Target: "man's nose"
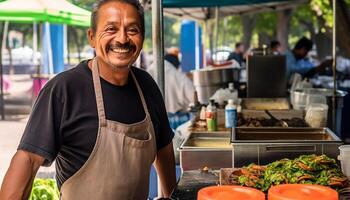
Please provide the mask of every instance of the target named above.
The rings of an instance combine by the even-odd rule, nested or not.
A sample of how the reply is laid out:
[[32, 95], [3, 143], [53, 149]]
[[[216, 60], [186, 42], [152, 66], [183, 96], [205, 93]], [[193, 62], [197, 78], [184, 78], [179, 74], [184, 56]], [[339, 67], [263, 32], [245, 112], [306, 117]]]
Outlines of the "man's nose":
[[125, 43], [129, 42], [129, 38], [125, 29], [120, 29], [120, 30], [117, 34], [116, 39], [115, 37], [116, 41], [117, 41], [121, 43], [121, 44], [125, 44]]

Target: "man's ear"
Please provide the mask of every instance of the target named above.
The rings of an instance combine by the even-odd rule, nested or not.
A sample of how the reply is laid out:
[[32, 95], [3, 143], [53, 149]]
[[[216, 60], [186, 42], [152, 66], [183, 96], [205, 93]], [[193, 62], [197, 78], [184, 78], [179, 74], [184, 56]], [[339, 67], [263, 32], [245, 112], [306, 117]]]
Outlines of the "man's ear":
[[91, 47], [94, 48], [95, 48], [95, 36], [93, 31], [90, 27], [87, 31], [87, 33], [88, 41]]

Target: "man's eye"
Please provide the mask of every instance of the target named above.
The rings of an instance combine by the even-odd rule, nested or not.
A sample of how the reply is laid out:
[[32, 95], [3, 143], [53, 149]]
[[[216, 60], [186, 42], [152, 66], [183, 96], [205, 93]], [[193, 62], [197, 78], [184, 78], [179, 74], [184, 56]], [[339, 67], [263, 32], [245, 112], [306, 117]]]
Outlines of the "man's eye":
[[139, 30], [136, 28], [131, 28], [127, 31], [131, 34], [135, 34], [134, 35], [139, 33]]
[[115, 32], [117, 30], [113, 27], [109, 27], [105, 30], [108, 32]]

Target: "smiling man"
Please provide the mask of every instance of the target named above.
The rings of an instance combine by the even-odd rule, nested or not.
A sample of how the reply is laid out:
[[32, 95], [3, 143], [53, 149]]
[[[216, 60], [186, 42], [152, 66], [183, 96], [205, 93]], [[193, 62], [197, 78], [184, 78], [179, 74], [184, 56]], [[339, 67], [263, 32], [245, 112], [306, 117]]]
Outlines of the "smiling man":
[[154, 80], [144, 71], [132, 66], [138, 56], [143, 44], [144, 34], [144, 18], [143, 9], [137, 0], [98, 0], [94, 7], [91, 19], [91, 26], [88, 32], [88, 38], [90, 45], [96, 50], [96, 58], [84, 61], [74, 68], [58, 75], [47, 83], [37, 99], [17, 151], [12, 160], [0, 191], [0, 199], [27, 199], [30, 192], [32, 183], [38, 168], [42, 165], [50, 165], [55, 159], [56, 163], [56, 178], [63, 200], [91, 199], [96, 200], [102, 199], [106, 200], [147, 199], [150, 167], [154, 164], [161, 180], [162, 192], [165, 197], [169, 196], [175, 184], [175, 171], [172, 141], [173, 133], [169, 125], [162, 96]]

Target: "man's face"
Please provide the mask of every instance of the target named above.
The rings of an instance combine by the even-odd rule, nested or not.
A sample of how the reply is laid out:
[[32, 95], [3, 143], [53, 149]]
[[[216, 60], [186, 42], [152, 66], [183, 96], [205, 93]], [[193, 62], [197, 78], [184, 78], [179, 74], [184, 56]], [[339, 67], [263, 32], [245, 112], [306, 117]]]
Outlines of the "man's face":
[[90, 45], [95, 49], [96, 55], [101, 63], [112, 67], [114, 70], [119, 69], [125, 69], [135, 62], [142, 48], [143, 42], [143, 38], [141, 28], [140, 17], [137, 11], [133, 6], [123, 2], [111, 1], [101, 6], [98, 12], [98, 16], [96, 26], [96, 33], [94, 34], [90, 28], [88, 32]]
[[297, 50], [295, 55], [297, 59], [302, 59], [306, 57], [308, 53], [308, 50], [304, 48], [299, 49]]
[[281, 45], [277, 45], [276, 47], [276, 51], [279, 52], [283, 51], [281, 49]]
[[242, 53], [244, 52], [244, 45], [242, 44], [238, 47], [237, 48], [237, 52]]

